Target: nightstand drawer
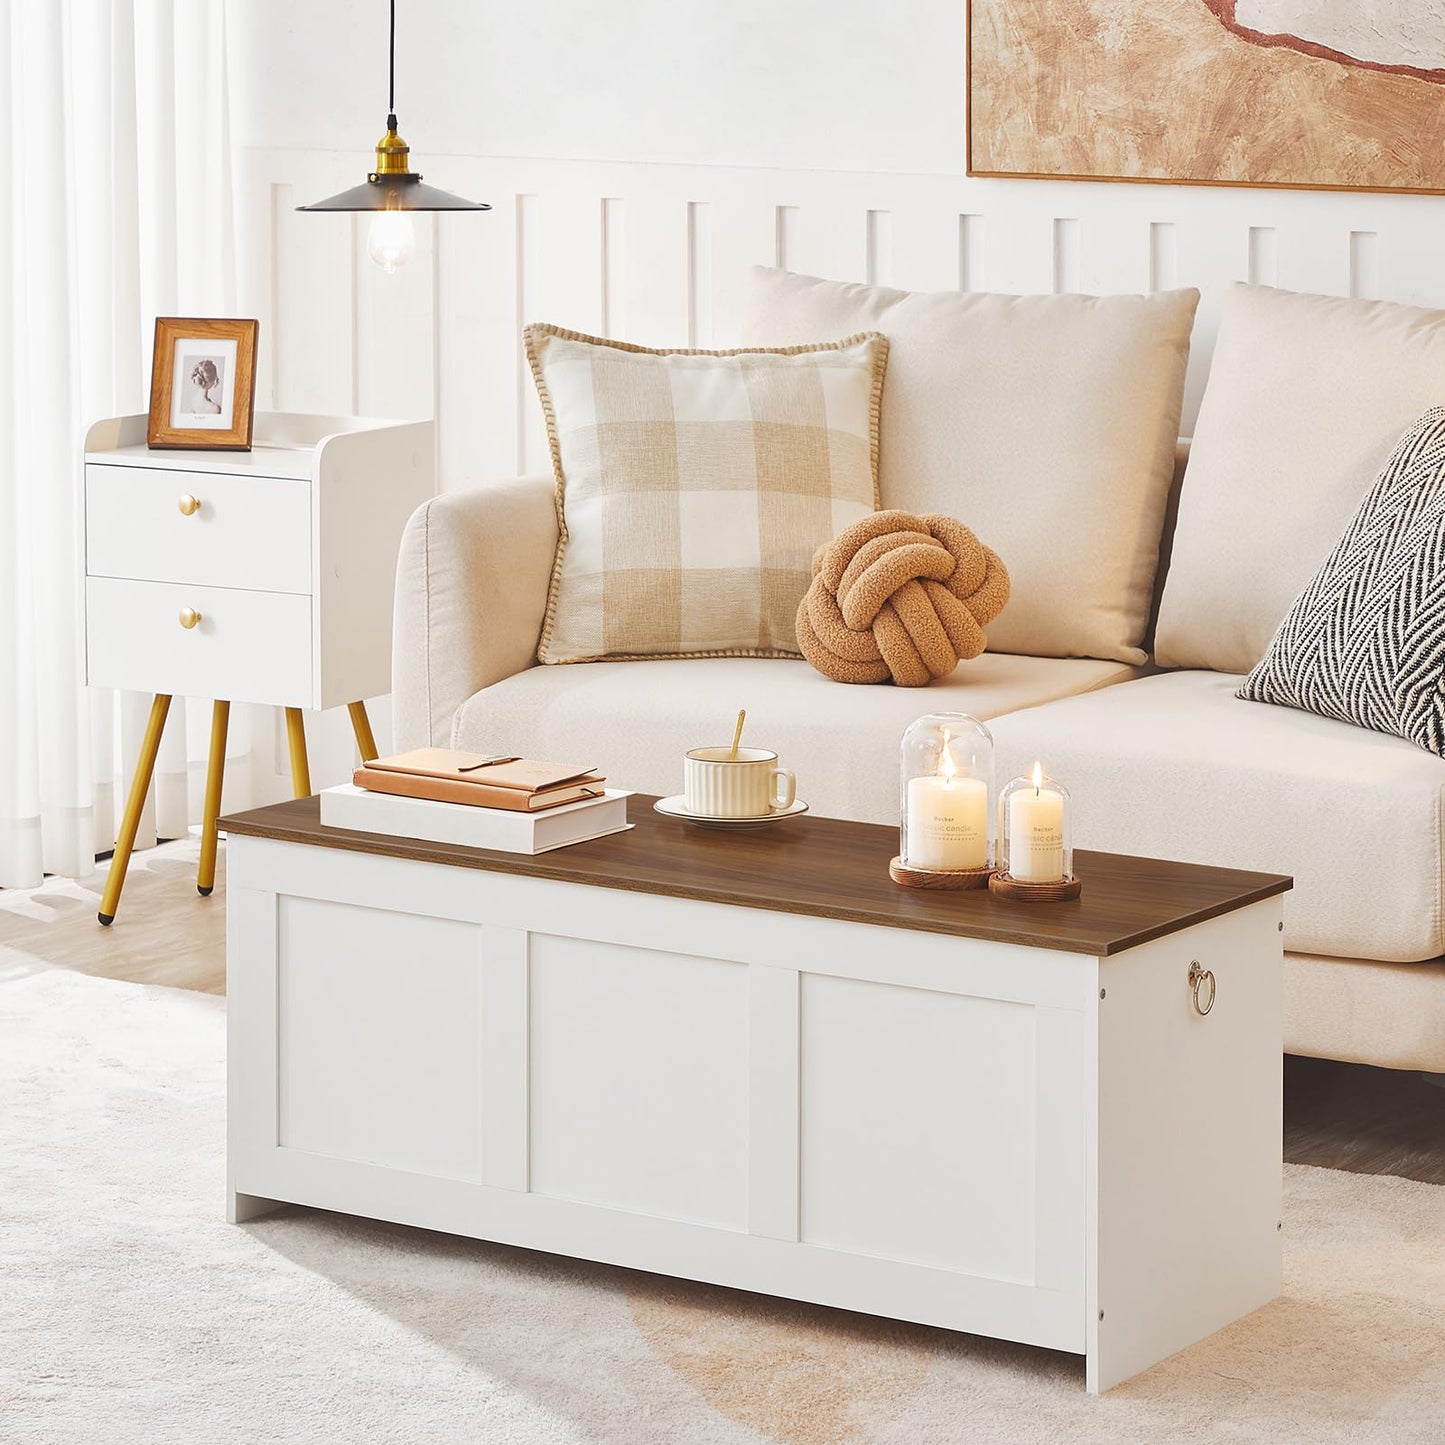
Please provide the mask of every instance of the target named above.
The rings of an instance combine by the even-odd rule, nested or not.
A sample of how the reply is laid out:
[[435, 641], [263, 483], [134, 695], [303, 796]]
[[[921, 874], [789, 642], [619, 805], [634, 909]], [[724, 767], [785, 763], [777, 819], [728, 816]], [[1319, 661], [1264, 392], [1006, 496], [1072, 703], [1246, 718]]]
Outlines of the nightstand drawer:
[[96, 576], [206, 584], [268, 592], [310, 593], [311, 589], [311, 485], [305, 480], [230, 475], [200, 471], [91, 464], [86, 467], [87, 509], [87, 573]]
[[310, 706], [313, 696], [310, 596], [90, 576], [87, 580], [87, 680], [91, 685], [289, 706]]

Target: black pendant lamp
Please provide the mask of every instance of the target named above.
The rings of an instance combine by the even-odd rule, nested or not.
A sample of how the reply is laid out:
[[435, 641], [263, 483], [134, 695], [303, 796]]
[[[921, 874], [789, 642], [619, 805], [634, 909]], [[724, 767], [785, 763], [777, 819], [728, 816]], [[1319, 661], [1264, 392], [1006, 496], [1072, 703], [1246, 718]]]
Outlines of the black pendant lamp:
[[376, 168], [362, 184], [296, 210], [311, 212], [375, 212], [368, 239], [368, 252], [374, 262], [390, 275], [407, 262], [414, 251], [415, 241], [411, 212], [489, 211], [490, 204], [472, 202], [435, 187], [423, 184], [422, 176], [409, 168], [409, 146], [398, 135], [394, 101], [395, 79], [395, 0], [390, 1], [389, 83], [387, 133], [376, 145]]

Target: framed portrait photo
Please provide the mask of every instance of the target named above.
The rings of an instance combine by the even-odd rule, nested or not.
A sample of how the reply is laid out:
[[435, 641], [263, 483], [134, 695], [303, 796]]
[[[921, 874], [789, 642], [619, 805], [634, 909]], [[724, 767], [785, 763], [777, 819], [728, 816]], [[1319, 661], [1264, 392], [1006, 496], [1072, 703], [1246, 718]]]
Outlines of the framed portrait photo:
[[253, 319], [197, 319], [158, 317], [155, 326], [152, 379], [147, 435], [149, 448], [250, 450], [252, 442], [258, 322]]

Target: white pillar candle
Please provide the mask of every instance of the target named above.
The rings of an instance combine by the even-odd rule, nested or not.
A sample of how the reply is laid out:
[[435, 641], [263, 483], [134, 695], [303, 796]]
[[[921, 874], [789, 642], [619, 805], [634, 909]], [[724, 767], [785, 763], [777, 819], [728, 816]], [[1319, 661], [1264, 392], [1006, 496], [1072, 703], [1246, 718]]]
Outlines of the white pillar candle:
[[986, 867], [988, 860], [988, 786], [982, 779], [926, 775], [910, 778], [907, 790], [907, 865], [941, 871]]
[[1064, 800], [1061, 794], [1043, 784], [1041, 765], [1035, 765], [1032, 786], [1020, 788], [1009, 795], [1008, 838], [1008, 874], [1017, 880], [1029, 882], [1055, 882], [1064, 878]]

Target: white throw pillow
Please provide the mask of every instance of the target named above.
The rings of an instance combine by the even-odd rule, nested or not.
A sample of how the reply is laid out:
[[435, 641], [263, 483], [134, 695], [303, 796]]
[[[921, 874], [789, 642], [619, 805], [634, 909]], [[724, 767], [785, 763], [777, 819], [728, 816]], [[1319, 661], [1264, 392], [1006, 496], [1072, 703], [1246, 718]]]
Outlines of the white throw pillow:
[[989, 650], [1044, 656], [1087, 656], [1141, 664], [1175, 449], [1197, 290], [1143, 296], [1009, 296], [978, 293], [919, 293], [840, 283], [759, 267], [752, 274], [744, 332], [759, 345], [779, 345], [876, 329], [890, 338], [889, 365], [882, 398], [880, 488], [883, 507], [961, 517], [1006, 560], [1013, 585], [1009, 606], [989, 628]]
[[1187, 468], [1157, 629], [1156, 656], [1161, 665], [1246, 673], [1260, 661], [1297, 595], [1325, 561], [1406, 427], [1430, 407], [1445, 402], [1445, 312], [1237, 285], [1228, 294]]

